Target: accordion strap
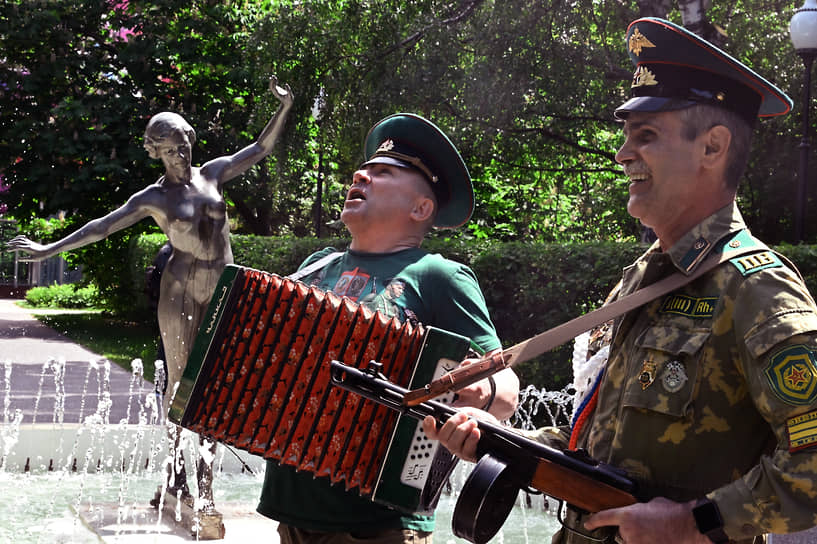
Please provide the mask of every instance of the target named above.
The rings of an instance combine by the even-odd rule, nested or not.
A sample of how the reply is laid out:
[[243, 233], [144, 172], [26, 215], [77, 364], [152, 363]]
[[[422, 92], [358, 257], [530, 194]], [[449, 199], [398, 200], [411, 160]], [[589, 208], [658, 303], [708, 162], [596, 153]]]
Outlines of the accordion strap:
[[310, 264], [286, 276], [289, 279], [294, 280], [298, 280], [326, 266], [344, 254], [345, 252], [340, 251], [338, 252], [333, 252]]

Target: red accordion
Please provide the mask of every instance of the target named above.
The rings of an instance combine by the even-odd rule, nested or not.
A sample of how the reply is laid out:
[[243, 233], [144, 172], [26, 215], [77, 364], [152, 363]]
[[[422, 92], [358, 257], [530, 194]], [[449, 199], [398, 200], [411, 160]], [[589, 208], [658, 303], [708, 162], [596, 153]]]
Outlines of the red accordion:
[[382, 364], [382, 372], [391, 382], [410, 389], [420, 387], [455, 367], [465, 357], [470, 346], [469, 339], [437, 328], [402, 323], [337, 295], [280, 276], [235, 265], [227, 265], [216, 288], [170, 408], [170, 420], [204, 436], [342, 485], [376, 502], [410, 512], [431, 512], [454, 461], [451, 455], [435, 441], [428, 440], [417, 421], [331, 385], [329, 361], [337, 360], [354, 367], [364, 367], [373, 359]]

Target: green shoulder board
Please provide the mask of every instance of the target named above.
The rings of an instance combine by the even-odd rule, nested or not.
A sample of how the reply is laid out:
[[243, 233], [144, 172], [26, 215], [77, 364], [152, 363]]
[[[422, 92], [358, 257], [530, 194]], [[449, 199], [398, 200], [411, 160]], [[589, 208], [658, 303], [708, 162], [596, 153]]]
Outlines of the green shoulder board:
[[741, 255], [728, 261], [735, 266], [744, 277], [764, 269], [781, 267], [785, 266], [779, 257], [764, 244], [755, 238], [745, 229], [740, 231], [725, 241], [725, 245], [733, 247], [755, 247], [758, 252]]

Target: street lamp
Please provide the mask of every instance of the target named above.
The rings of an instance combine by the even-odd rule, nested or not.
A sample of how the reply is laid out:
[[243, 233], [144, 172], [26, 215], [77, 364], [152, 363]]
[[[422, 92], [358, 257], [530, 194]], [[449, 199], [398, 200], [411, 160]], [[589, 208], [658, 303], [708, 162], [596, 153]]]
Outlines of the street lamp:
[[321, 238], [322, 210], [323, 182], [323, 138], [320, 132], [320, 126], [326, 104], [325, 92], [323, 87], [321, 87], [318, 94], [313, 103], [311, 113], [319, 128], [318, 170], [316, 196], [314, 224], [316, 238]]
[[804, 225], [806, 213], [806, 209], [809, 142], [809, 119], [811, 74], [813, 62], [817, 54], [817, 0], [805, 0], [804, 4], [793, 16], [790, 23], [790, 34], [793, 45], [797, 53], [803, 60], [805, 67], [802, 112], [802, 131], [800, 148], [800, 161], [798, 177], [798, 206], [795, 219], [795, 232], [796, 242], [802, 242], [804, 234]]

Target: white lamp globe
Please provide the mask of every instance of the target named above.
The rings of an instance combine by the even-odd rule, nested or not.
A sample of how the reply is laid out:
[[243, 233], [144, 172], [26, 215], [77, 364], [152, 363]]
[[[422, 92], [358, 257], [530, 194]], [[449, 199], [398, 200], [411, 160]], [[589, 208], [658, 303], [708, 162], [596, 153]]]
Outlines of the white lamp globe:
[[805, 0], [803, 6], [795, 13], [790, 22], [790, 35], [795, 50], [817, 49], [817, 0]]

